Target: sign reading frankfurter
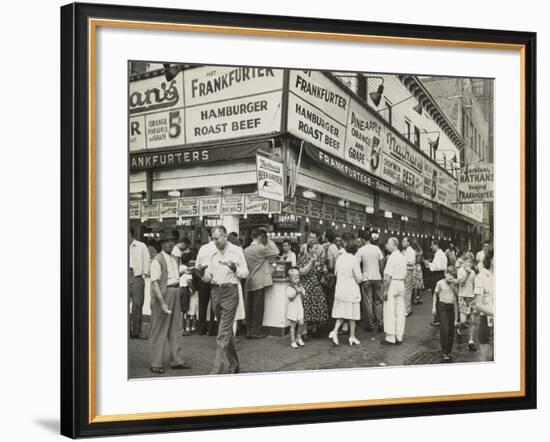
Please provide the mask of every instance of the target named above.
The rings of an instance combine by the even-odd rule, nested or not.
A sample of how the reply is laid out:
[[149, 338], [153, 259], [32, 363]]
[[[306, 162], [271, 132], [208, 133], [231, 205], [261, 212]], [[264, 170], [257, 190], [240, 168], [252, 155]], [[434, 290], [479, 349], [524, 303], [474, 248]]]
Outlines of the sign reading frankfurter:
[[314, 71], [306, 71], [290, 70], [289, 77], [288, 131], [293, 134], [330, 153], [340, 158], [344, 158], [344, 144], [346, 132], [346, 123], [349, 104], [349, 96], [342, 91], [326, 76], [322, 72]]
[[247, 67], [214, 67], [210, 66], [191, 69], [184, 72], [185, 101], [186, 111], [185, 115], [186, 125], [187, 143], [194, 143], [280, 132], [283, 71], [279, 69]]
[[257, 171], [257, 179], [258, 195], [263, 198], [284, 202], [284, 187], [283, 162], [260, 154], [256, 155]]
[[493, 164], [481, 164], [467, 164], [464, 168], [460, 169], [459, 176], [457, 194], [458, 202], [462, 203], [477, 202], [493, 202], [494, 180], [494, 173]]

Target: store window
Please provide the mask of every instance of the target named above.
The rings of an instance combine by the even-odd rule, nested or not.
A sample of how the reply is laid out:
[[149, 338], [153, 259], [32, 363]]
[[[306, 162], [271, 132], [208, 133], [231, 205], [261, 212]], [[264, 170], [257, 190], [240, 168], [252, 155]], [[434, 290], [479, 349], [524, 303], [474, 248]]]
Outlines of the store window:
[[410, 121], [406, 120], [405, 119], [406, 131], [406, 135], [408, 140], [410, 141], [411, 139], [411, 125]]

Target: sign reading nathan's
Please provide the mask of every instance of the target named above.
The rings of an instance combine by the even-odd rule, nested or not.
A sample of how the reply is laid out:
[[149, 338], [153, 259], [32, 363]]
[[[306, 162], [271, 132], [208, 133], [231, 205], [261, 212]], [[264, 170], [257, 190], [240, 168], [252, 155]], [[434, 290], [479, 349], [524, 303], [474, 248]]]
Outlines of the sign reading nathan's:
[[493, 202], [494, 173], [493, 164], [469, 164], [460, 170], [457, 194], [458, 201], [462, 203], [471, 202]]
[[129, 104], [130, 108], [129, 137], [131, 151], [167, 147], [268, 134], [280, 131], [283, 71], [278, 69], [245, 67], [215, 67], [209, 66], [184, 70], [168, 83], [163, 75], [131, 82]]

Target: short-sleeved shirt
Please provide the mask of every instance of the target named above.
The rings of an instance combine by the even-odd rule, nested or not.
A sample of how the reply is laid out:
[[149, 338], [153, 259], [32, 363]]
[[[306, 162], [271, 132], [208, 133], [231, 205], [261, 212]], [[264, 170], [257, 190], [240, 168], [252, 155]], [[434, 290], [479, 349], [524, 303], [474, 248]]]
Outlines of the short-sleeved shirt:
[[444, 252], [440, 249], [439, 249], [435, 252], [433, 260], [430, 264], [429, 262], [429, 269], [434, 272], [437, 271], [444, 271], [447, 269], [448, 261], [447, 257]]
[[407, 272], [406, 265], [407, 262], [405, 256], [398, 250], [394, 250], [388, 258], [386, 264], [384, 271], [384, 274], [392, 277], [392, 280], [404, 280]]
[[484, 303], [489, 303], [494, 302], [494, 281], [493, 274], [489, 270], [482, 268], [478, 274], [475, 278], [474, 291], [475, 295], [481, 296], [481, 301]]
[[453, 304], [456, 298], [456, 294], [452, 286], [444, 279], [437, 282], [434, 292], [438, 297], [440, 302], [447, 304]]
[[475, 272], [471, 269], [469, 273], [461, 266], [457, 271], [457, 278], [459, 281], [459, 296], [461, 297], [474, 298], [474, 292]]
[[485, 252], [482, 250], [476, 254], [476, 260], [478, 264], [478, 268], [480, 269], [484, 267]]
[[331, 243], [328, 248], [327, 251], [327, 264], [331, 262], [332, 262], [333, 269], [335, 264], [335, 263], [338, 257], [342, 254], [343, 248], [342, 249], [338, 249], [338, 247], [333, 243]]
[[[215, 244], [207, 249], [203, 259], [202, 263], [208, 266], [205, 271], [206, 281], [216, 284], [240, 284], [239, 278], [246, 278], [249, 273], [242, 249], [228, 242], [223, 250], [218, 249]], [[221, 261], [230, 262], [236, 265], [236, 271], [234, 272], [227, 266], [220, 263]], [[200, 248], [199, 254], [204, 249]]]
[[[163, 256], [166, 263], [167, 269], [167, 285], [171, 286], [179, 284], [179, 277], [178, 264], [176, 260], [173, 256], [169, 255], [163, 251], [161, 251], [162, 256]], [[151, 278], [151, 282], [160, 280], [162, 271], [160, 264], [157, 259], [154, 259], [151, 264], [150, 271]]]
[[410, 246], [409, 246], [403, 251], [403, 255], [404, 255], [406, 259], [407, 269], [412, 271], [416, 262], [416, 253], [414, 249]]
[[378, 246], [371, 244], [366, 244], [359, 249], [356, 255], [357, 259], [359, 259], [362, 265], [363, 279], [368, 280], [381, 280], [382, 278], [380, 272], [380, 261], [384, 259], [384, 255]]
[[296, 259], [296, 255], [291, 249], [287, 254], [283, 253], [281, 256], [282, 259], [291, 263], [291, 267], [296, 267], [297, 263]]

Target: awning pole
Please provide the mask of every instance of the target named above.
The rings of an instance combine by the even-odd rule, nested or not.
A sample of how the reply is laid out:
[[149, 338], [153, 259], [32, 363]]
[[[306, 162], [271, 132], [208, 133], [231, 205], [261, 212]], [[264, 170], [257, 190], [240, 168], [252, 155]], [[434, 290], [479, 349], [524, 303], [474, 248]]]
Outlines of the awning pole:
[[294, 197], [295, 195], [297, 184], [297, 180], [299, 172], [301, 161], [304, 143], [304, 141], [302, 141], [300, 145], [300, 149], [296, 167], [292, 192], [290, 197]]

